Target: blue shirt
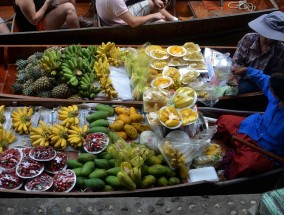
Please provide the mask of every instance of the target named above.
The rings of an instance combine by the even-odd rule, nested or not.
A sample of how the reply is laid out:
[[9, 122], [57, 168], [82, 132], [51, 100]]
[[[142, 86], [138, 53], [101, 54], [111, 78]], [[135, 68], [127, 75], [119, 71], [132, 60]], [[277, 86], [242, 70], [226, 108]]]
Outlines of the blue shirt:
[[279, 108], [278, 106], [280, 101], [273, 96], [269, 88], [269, 84], [270, 76], [266, 75], [260, 70], [248, 67], [246, 73], [249, 78], [258, 85], [268, 99], [268, 106], [263, 114], [257, 113], [250, 116], [241, 122], [238, 133], [242, 133], [246, 134], [254, 140], [264, 149], [271, 152], [284, 157], [284, 108]]

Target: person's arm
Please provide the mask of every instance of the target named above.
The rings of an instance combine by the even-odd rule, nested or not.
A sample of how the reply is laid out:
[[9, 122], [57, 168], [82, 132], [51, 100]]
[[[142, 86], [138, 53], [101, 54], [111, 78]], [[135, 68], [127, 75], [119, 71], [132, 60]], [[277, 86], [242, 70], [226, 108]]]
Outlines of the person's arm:
[[136, 16], [132, 15], [128, 10], [127, 12], [119, 16], [120, 20], [121, 19], [130, 26], [132, 27], [136, 27], [144, 24], [152, 20], [166, 19], [165, 18], [165, 16], [164, 16], [159, 12], [143, 16]]
[[234, 75], [237, 75], [246, 74], [248, 78], [258, 85], [258, 86], [266, 96], [268, 96], [269, 88], [269, 82], [270, 76], [268, 75], [263, 74], [263, 71], [256, 69], [255, 69], [251, 67], [237, 67], [239, 68], [234, 68], [232, 72], [233, 72]]
[[46, 0], [41, 8], [37, 11], [36, 10], [33, 0], [26, 0], [22, 1], [18, 1], [18, 5], [26, 18], [31, 24], [35, 25], [44, 17], [45, 13], [51, 4], [52, 4], [53, 0]]

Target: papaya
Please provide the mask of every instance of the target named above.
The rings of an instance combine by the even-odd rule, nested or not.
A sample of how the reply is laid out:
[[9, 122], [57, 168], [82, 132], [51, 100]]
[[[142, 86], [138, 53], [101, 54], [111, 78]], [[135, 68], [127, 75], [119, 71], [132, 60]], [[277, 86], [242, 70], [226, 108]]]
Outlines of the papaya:
[[119, 131], [123, 130], [124, 126], [123, 128], [124, 124], [124, 121], [123, 121], [119, 119], [116, 120], [112, 123], [109, 125], [109, 128], [115, 131]]
[[116, 159], [109, 159], [108, 161], [110, 168], [115, 167], [116, 163]]
[[123, 124], [130, 124], [131, 122], [130, 116], [129, 116], [125, 114], [120, 114], [117, 119], [121, 120], [125, 123]]
[[140, 167], [141, 171], [141, 175], [144, 176], [148, 174], [148, 169], [149, 167], [148, 166], [144, 164], [145, 165], [143, 165]]
[[169, 173], [170, 169], [169, 167], [158, 164], [157, 164], [150, 166], [148, 169], [148, 174], [151, 175], [158, 177], [165, 176]]
[[104, 189], [101, 191], [106, 192], [114, 191], [114, 188], [111, 186], [106, 184]]
[[91, 123], [99, 119], [106, 119], [108, 115], [108, 112], [106, 111], [97, 111], [91, 114], [86, 118], [87, 122]]
[[178, 168], [178, 172], [179, 178], [183, 180], [187, 179], [189, 173], [188, 172], [189, 170], [187, 166], [183, 165]]
[[82, 168], [83, 167], [80, 167], [72, 169], [74, 172], [76, 176], [76, 177], [80, 177], [81, 176]]
[[95, 164], [97, 168], [103, 169], [107, 169], [105, 170], [109, 169], [109, 165], [108, 160], [104, 159], [94, 159]]
[[145, 160], [145, 164], [149, 166], [151, 166], [157, 164], [161, 164], [162, 163], [162, 159], [161, 161], [157, 156], [153, 155], [151, 155]]
[[120, 114], [130, 115], [129, 114], [129, 108], [121, 106], [117, 106], [119, 107], [115, 107], [115, 113], [119, 115]]
[[109, 127], [109, 121], [105, 119], [99, 119], [97, 120], [96, 120], [89, 125], [89, 128], [100, 126], [105, 127]]
[[82, 168], [81, 172], [81, 176], [86, 177], [88, 177], [90, 173], [94, 171], [95, 167], [95, 162], [91, 161], [89, 161], [85, 163]]
[[78, 155], [77, 160], [79, 162], [84, 164], [85, 163], [89, 161], [92, 161], [97, 158], [97, 156], [93, 154], [89, 153], [82, 153]]
[[115, 132], [123, 139], [126, 140], [128, 136], [127, 135], [125, 131], [119, 131]]
[[139, 187], [145, 189], [145, 188], [149, 188], [153, 186], [156, 182], [156, 178], [152, 175], [146, 175], [146, 177], [145, 175], [139, 183]]
[[137, 138], [138, 134], [137, 130], [132, 126], [128, 124], [127, 123], [124, 127], [124, 129], [126, 133], [129, 137], [133, 139]]
[[157, 186], [162, 187], [163, 186], [167, 186], [168, 184], [168, 179], [165, 177], [163, 176], [157, 179]]
[[86, 133], [87, 134], [96, 133], [97, 132], [101, 132], [107, 134], [109, 134], [110, 130], [110, 129], [107, 128], [102, 126], [97, 126], [95, 127], [90, 127]]
[[102, 180], [98, 178], [94, 178], [90, 179], [85, 179], [84, 181], [84, 185], [86, 188], [90, 188], [94, 190], [101, 190], [105, 188], [105, 182]]
[[166, 164], [166, 160], [164, 156], [162, 154], [158, 154], [157, 157], [163, 162], [160, 164]]
[[107, 184], [114, 188], [118, 188], [122, 187], [122, 186], [119, 181], [117, 177], [112, 175], [110, 175], [106, 177], [105, 180], [106, 184]]
[[112, 155], [107, 152], [100, 152], [102, 153], [98, 154], [98, 158], [101, 159], [107, 159], [108, 160], [113, 159]]
[[76, 177], [76, 182], [75, 186], [78, 188], [83, 188], [84, 186], [84, 178], [82, 177]]
[[118, 176], [117, 175], [117, 173], [122, 169], [119, 167], [115, 167], [111, 168], [107, 170], [106, 170], [108, 175]]
[[95, 169], [94, 171], [89, 174], [88, 178], [98, 178], [103, 179], [108, 175], [107, 170], [103, 169]]
[[108, 116], [113, 116], [114, 114], [114, 108], [108, 105], [104, 104], [97, 104], [95, 107], [96, 110], [99, 111], [104, 111], [108, 112]]
[[68, 168], [72, 169], [76, 168], [83, 167], [83, 163], [79, 162], [77, 159], [68, 159], [66, 162]]
[[180, 179], [176, 177], [170, 177], [168, 180], [168, 184], [169, 186], [173, 185], [177, 185], [180, 184]]

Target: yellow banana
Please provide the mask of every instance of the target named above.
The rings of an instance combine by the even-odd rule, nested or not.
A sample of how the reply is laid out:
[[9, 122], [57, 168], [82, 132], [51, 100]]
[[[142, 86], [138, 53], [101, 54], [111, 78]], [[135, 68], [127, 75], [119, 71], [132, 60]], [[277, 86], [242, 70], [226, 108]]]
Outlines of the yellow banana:
[[76, 105], [72, 105], [73, 111], [78, 111], [78, 106]]

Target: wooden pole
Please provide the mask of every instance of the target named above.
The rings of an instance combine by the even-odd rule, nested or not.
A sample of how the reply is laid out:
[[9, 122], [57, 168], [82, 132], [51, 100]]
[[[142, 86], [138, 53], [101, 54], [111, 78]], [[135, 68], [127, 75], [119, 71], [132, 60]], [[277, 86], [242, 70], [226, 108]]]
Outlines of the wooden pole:
[[238, 141], [238, 142], [243, 144], [249, 147], [254, 149], [259, 152], [273, 159], [274, 160], [278, 161], [282, 163], [284, 163], [284, 158], [274, 154], [274, 153], [267, 151], [256, 145], [250, 143], [246, 141], [235, 136], [231, 136], [233, 137], [230, 139], [234, 140]]

